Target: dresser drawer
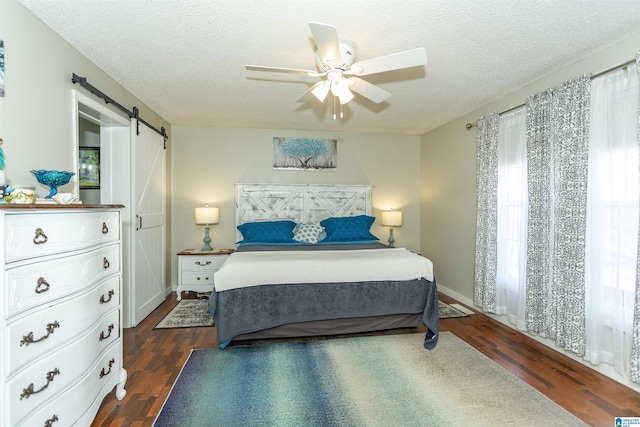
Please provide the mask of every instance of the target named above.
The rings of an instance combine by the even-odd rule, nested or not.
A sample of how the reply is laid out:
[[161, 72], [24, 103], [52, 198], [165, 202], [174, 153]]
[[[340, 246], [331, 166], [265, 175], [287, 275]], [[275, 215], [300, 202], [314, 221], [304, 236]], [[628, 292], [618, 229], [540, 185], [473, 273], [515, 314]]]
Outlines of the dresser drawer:
[[38, 215], [23, 214], [5, 215], [5, 231], [6, 239], [5, 243], [6, 259], [7, 263], [23, 259], [86, 248], [105, 242], [114, 242], [119, 240], [119, 212], [90, 212], [82, 214], [70, 213], [50, 213]]
[[27, 310], [89, 288], [108, 276], [120, 274], [120, 247], [118, 243], [88, 252], [9, 269], [5, 271], [5, 279], [4, 300], [6, 317], [9, 318]]
[[109, 392], [113, 387], [116, 379], [112, 376], [120, 374], [122, 366], [120, 349], [118, 345], [112, 345], [92, 367], [88, 375], [70, 389], [38, 409], [32, 414], [21, 422], [18, 426], [44, 426], [48, 420], [56, 419], [56, 422], [52, 423], [52, 427], [65, 427], [75, 425], [88, 426], [93, 419], [93, 415], [81, 423], [77, 424], [91, 405], [95, 403], [96, 398], [102, 399], [107, 392], [103, 386], [108, 386]]
[[225, 261], [229, 257], [226, 255], [215, 255], [210, 256], [181, 256], [180, 258], [182, 265], [182, 271], [215, 271], [220, 268]]
[[[10, 324], [6, 334], [6, 364], [9, 376], [39, 358], [60, 348], [65, 344], [82, 335], [88, 329], [95, 326], [94, 322], [109, 311], [116, 309], [119, 305], [119, 299], [120, 277], [116, 276], [108, 280], [89, 292], [78, 297], [36, 312]], [[104, 335], [107, 336], [109, 324], [116, 331], [118, 327], [118, 320], [108, 324]]]
[[[120, 353], [113, 352], [106, 357], [101, 355], [111, 344], [119, 339], [119, 311], [115, 311], [104, 318], [85, 334], [68, 346], [61, 348], [57, 351], [32, 363], [9, 381], [7, 389], [8, 393], [7, 402], [11, 409], [10, 424], [15, 425], [30, 413], [36, 410], [70, 386], [86, 375], [87, 370], [94, 371], [89, 377], [95, 377], [95, 382], [99, 381], [101, 369], [106, 373], [111, 372], [107, 361], [113, 358], [121, 366]], [[115, 326], [105, 339], [100, 339], [101, 334], [106, 335], [111, 323]], [[67, 401], [67, 405], [76, 405], [77, 401]], [[75, 396], [80, 399], [84, 393], [80, 391]], [[95, 399], [98, 389], [94, 387], [93, 391]], [[101, 363], [94, 365], [99, 357]], [[34, 390], [30, 395], [29, 389]]]
[[213, 271], [209, 271], [195, 272], [187, 271], [181, 273], [181, 279], [183, 284], [208, 284], [213, 285], [214, 282], [213, 277]]

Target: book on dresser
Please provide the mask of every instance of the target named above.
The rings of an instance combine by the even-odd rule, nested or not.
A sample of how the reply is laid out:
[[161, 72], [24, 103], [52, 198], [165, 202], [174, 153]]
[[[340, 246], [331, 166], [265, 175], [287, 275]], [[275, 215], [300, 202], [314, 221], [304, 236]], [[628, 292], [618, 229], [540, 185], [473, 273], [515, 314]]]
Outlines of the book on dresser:
[[2, 302], [0, 306], [0, 352], [3, 361], [0, 392], [0, 426], [45, 426], [90, 425], [106, 395], [114, 391], [118, 399], [124, 398], [127, 375], [123, 365], [122, 332], [122, 257], [121, 206], [3, 205], [0, 209], [0, 266], [2, 270]]

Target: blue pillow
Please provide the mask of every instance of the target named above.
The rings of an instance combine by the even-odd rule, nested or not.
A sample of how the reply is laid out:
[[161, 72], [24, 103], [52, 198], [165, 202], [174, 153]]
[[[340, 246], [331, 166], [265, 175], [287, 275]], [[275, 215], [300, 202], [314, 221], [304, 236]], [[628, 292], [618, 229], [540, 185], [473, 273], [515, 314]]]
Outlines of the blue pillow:
[[250, 246], [266, 246], [264, 245], [273, 246], [306, 246], [311, 244], [303, 242], [298, 242], [293, 240], [289, 242], [251, 242], [242, 240], [244, 241], [237, 242], [239, 247]]
[[352, 244], [367, 244], [376, 243], [380, 240], [376, 237], [377, 238], [364, 240], [344, 241], [336, 241], [332, 242], [320, 241], [316, 244], [318, 245], [333, 246], [331, 245], [336, 246]]
[[295, 222], [286, 220], [282, 221], [252, 222], [241, 224], [237, 228], [242, 234], [243, 240], [235, 243], [247, 244], [249, 242], [254, 244], [285, 243], [293, 242], [293, 230], [296, 224]]
[[363, 215], [358, 216], [342, 217], [334, 217], [323, 220], [319, 223], [325, 229], [327, 236], [322, 242], [344, 242], [367, 241], [375, 241], [380, 240], [369, 232], [370, 228], [375, 220], [375, 217]]

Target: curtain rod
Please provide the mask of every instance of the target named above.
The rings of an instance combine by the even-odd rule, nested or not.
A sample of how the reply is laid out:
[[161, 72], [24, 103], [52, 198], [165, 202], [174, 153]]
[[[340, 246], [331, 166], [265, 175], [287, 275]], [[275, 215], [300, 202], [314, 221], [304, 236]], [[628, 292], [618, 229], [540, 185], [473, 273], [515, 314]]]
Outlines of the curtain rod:
[[87, 82], [86, 78], [77, 75], [73, 72], [71, 81], [75, 84], [77, 83], [84, 88], [90, 91], [91, 93], [104, 100], [106, 104], [112, 104], [119, 109], [127, 114], [130, 119], [135, 117], [137, 125], [137, 133], [139, 136], [139, 123], [142, 123], [157, 133], [163, 136], [164, 140], [164, 147], [166, 150], [166, 141], [168, 140], [168, 136], [164, 127], [159, 130], [150, 124], [139, 116], [139, 109], [134, 106], [132, 112]]
[[[595, 78], [610, 72], [620, 68], [623, 68], [631, 64], [635, 63], [635, 59], [631, 60], [609, 68], [592, 75], [591, 79]], [[519, 108], [525, 105], [525, 102], [498, 113], [500, 115], [511, 111], [517, 108]], [[467, 130], [477, 125], [478, 121], [471, 123], [467, 123], [465, 126]]]

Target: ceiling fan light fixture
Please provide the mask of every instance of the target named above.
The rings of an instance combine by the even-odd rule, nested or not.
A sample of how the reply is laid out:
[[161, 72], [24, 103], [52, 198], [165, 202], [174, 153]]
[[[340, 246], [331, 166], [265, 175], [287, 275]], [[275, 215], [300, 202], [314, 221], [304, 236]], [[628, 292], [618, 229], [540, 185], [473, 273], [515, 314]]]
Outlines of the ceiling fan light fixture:
[[353, 93], [349, 89], [347, 80], [341, 77], [334, 79], [331, 83], [331, 93], [335, 96], [339, 98], [341, 104], [345, 104], [351, 101], [354, 97]]
[[352, 92], [347, 88], [346, 91], [345, 91], [339, 95], [338, 96], [339, 100], [340, 98], [340, 103], [343, 105], [349, 102], [354, 99], [354, 96]]
[[390, 97], [390, 93], [361, 78], [363, 76], [427, 65], [427, 57], [425, 48], [418, 48], [377, 57], [356, 62], [356, 49], [353, 43], [339, 41], [336, 26], [314, 22], [308, 22], [316, 46], [315, 59], [317, 71], [301, 69], [251, 65], [245, 65], [246, 70], [303, 74], [310, 77], [325, 77], [324, 81], [319, 82], [308, 88], [295, 102], [307, 102], [316, 99], [323, 103], [330, 91], [333, 95], [334, 113], [336, 119], [336, 107], [338, 100], [341, 106], [351, 101], [355, 93], [375, 103], [382, 103]]
[[311, 92], [321, 103], [323, 103], [327, 96], [329, 92], [331, 86], [329, 82], [325, 81], [313, 88]]

